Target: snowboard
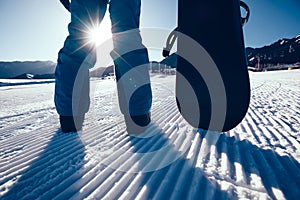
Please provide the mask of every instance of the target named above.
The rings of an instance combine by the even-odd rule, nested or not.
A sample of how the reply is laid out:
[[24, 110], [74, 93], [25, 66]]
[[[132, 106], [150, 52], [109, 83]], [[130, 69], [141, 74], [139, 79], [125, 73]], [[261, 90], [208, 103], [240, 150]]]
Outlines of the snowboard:
[[[194, 127], [208, 130], [225, 132], [233, 128], [241, 122], [248, 110], [250, 98], [250, 86], [246, 60], [245, 50], [242, 27], [249, 17], [249, 9], [246, 4], [237, 0], [178, 0], [178, 27], [175, 29], [177, 38], [177, 61], [176, 84], [176, 97], [177, 105], [182, 116], [188, 123]], [[247, 13], [247, 17], [242, 19], [240, 6], [244, 7]], [[168, 39], [174, 44], [174, 36]]]

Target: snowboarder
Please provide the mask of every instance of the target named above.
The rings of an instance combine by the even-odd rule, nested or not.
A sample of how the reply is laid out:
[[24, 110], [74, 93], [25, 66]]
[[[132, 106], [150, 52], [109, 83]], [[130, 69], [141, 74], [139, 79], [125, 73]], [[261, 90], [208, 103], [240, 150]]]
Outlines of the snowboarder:
[[[144, 131], [150, 122], [150, 110], [152, 102], [152, 94], [147, 64], [149, 63], [147, 48], [143, 45], [139, 30], [139, 24], [141, 0], [101, 0], [72, 0], [71, 3], [67, 0], [60, 0], [64, 7], [70, 11], [71, 15], [71, 21], [68, 26], [69, 34], [64, 43], [63, 48], [59, 51], [57, 65], [55, 73], [55, 103], [57, 111], [60, 117], [60, 124], [63, 132], [75, 132], [81, 130], [85, 115], [89, 108], [90, 101], [89, 94], [89, 69], [94, 66], [96, 59], [95, 44], [88, 43], [86, 35], [87, 28], [94, 26], [97, 22], [101, 22], [106, 12], [108, 4], [112, 28], [114, 50], [110, 53], [114, 60], [116, 75], [120, 109], [124, 117], [128, 132], [136, 134]], [[139, 69], [138, 73], [131, 73], [136, 75], [132, 75], [125, 81], [119, 81], [123, 75], [138, 66], [146, 66]], [[132, 90], [141, 79], [148, 84], [142, 85], [139, 89], [135, 90], [133, 94], [128, 97], [127, 91]]]

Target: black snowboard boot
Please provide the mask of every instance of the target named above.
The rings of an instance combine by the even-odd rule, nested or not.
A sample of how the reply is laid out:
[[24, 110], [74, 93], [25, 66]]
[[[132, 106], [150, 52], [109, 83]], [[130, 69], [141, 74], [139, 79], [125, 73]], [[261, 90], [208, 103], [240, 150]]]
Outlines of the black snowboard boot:
[[151, 115], [150, 113], [146, 113], [148, 114], [133, 116], [124, 116], [126, 125], [127, 127], [127, 132], [130, 134], [139, 134], [143, 132], [147, 129], [147, 127], [151, 121]]
[[60, 114], [60, 123], [62, 131], [62, 132], [66, 133], [70, 132], [74, 132], [81, 131], [85, 115], [77, 116], [61, 116]]

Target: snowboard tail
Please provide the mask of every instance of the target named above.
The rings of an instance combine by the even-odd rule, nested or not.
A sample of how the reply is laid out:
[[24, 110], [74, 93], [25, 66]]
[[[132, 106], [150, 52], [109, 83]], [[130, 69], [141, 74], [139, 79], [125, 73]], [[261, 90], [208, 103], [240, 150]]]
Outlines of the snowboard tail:
[[247, 68], [243, 35], [242, 28], [242, 24], [248, 20], [241, 17], [240, 6], [240, 0], [179, 0], [177, 40], [178, 38], [177, 53], [176, 99], [178, 107], [185, 120], [193, 126], [207, 130], [223, 131], [227, 131], [233, 128], [241, 122], [247, 112], [250, 99], [250, 90], [249, 77]]

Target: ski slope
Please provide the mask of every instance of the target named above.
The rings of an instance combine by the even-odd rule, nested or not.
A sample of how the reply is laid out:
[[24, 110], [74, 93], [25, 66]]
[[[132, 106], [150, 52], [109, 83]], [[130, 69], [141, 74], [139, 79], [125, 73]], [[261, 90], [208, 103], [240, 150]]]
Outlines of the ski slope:
[[146, 133], [138, 137], [130, 136], [125, 132], [125, 126], [118, 109], [114, 80], [92, 80], [91, 109], [87, 116], [82, 132], [65, 134], [60, 132], [56, 113], [53, 102], [54, 83], [46, 82], [31, 84], [5, 85], [1, 87], [0, 112], [0, 199], [298, 199], [300, 195], [300, 70], [291, 71], [250, 73], [252, 93], [251, 104], [244, 120], [234, 129], [226, 133], [208, 132], [194, 129], [187, 124], [178, 113], [174, 96], [175, 76], [151, 75], [154, 99], [152, 112], [153, 122]]

